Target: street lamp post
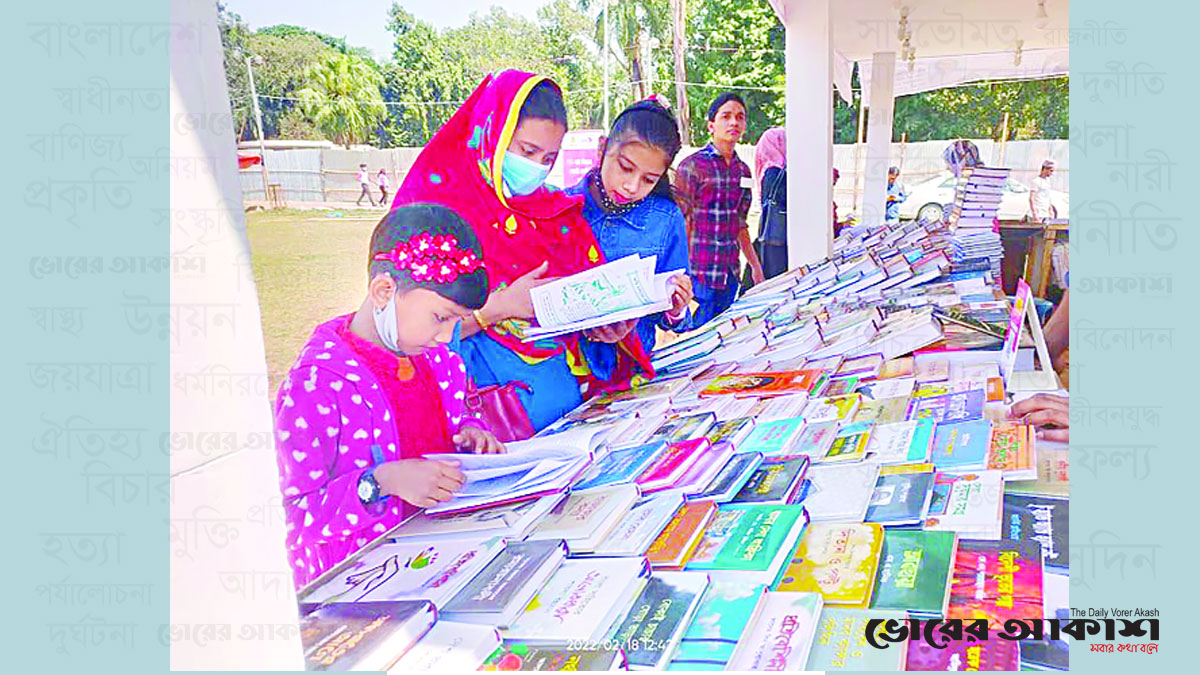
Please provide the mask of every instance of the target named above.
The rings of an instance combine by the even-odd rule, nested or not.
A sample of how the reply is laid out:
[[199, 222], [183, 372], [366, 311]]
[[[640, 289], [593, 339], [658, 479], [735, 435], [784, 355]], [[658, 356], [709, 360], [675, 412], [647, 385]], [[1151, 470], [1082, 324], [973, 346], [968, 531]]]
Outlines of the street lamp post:
[[268, 172], [265, 163], [265, 144], [262, 118], [253, 75], [252, 65], [255, 61], [260, 65], [264, 62], [260, 56], [246, 56], [246, 63], [249, 79], [249, 83], [258, 136], [260, 151], [260, 164], [264, 196], [264, 201], [268, 201]]

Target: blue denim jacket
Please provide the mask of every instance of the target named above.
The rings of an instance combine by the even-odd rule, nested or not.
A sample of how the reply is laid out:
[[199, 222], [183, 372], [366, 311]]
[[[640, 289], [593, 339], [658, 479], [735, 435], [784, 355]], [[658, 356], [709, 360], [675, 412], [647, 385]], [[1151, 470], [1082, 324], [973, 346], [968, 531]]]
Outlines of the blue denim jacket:
[[[644, 257], [656, 255], [656, 273], [680, 269], [690, 272], [684, 217], [679, 209], [671, 200], [653, 195], [647, 197], [630, 211], [619, 215], [609, 214], [594, 200], [588, 188], [588, 180], [584, 180], [567, 190], [568, 194], [583, 195], [585, 199], [583, 214], [588, 221], [606, 259], [612, 261], [634, 254]], [[639, 321], [636, 330], [647, 352], [653, 351], [656, 339], [655, 326], [667, 329], [684, 329], [691, 323], [690, 310], [675, 326], [668, 323], [665, 312], [645, 317]], [[594, 372], [602, 378], [604, 368], [597, 369], [605, 360], [585, 343], [585, 353]]]

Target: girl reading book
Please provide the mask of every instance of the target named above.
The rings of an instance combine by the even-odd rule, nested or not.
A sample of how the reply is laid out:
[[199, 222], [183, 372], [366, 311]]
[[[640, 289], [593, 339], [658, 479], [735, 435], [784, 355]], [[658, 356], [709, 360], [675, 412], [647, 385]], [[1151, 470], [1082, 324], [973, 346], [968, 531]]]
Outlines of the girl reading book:
[[297, 587], [304, 585], [421, 508], [446, 500], [464, 483], [462, 473], [451, 463], [422, 459], [423, 455], [463, 450], [483, 453], [502, 452], [503, 447], [465, 407], [466, 373], [461, 359], [446, 346], [455, 337], [460, 323], [486, 302], [488, 283], [479, 244], [470, 227], [449, 208], [427, 205], [394, 209], [377, 224], [370, 243], [368, 294], [356, 312], [338, 317], [318, 326], [282, 383], [275, 404], [277, 454], [287, 525], [287, 545]]

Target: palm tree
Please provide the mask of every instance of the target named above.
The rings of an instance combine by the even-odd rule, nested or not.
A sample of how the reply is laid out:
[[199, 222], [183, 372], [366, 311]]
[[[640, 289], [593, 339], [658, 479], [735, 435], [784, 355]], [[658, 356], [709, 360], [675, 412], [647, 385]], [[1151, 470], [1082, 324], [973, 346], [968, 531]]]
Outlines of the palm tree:
[[308, 69], [303, 80], [307, 85], [297, 93], [303, 113], [316, 124], [326, 138], [348, 148], [353, 143], [364, 140], [384, 116], [385, 108], [380, 89], [383, 84], [382, 76], [359, 56], [339, 53], [329, 56], [318, 65]]

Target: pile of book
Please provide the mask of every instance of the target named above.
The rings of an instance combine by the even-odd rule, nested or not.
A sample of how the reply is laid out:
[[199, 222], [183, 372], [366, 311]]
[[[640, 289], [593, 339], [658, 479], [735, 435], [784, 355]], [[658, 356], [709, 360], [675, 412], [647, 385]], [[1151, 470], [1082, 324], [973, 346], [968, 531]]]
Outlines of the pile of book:
[[954, 250], [953, 260], [958, 267], [985, 263], [995, 275], [999, 275], [1003, 256], [1003, 250], [996, 219], [1004, 188], [1010, 172], [1008, 168], [979, 167], [964, 171], [964, 177], [957, 190], [955, 202], [950, 212], [950, 223], [954, 232], [953, 242]]
[[1067, 449], [1037, 440], [1029, 426], [1007, 418], [1006, 388], [995, 351], [953, 343], [957, 335], [993, 336], [1005, 302], [990, 271], [954, 272], [945, 253], [951, 243], [944, 228], [879, 227], [839, 240], [834, 257], [759, 286], [713, 322], [653, 354], [665, 374], [633, 388], [594, 397], [528, 442], [510, 444], [508, 455], [472, 457], [465, 465], [468, 481], [460, 495], [397, 526], [303, 590], [304, 640], [311, 669], [379, 669], [397, 672], [456, 670], [907, 670], [1067, 668], [1065, 642], [953, 642], [943, 650], [916, 641], [876, 650], [865, 643], [864, 626], [871, 618], [987, 618], [996, 634], [1006, 620], [1066, 617], [1068, 561]]

